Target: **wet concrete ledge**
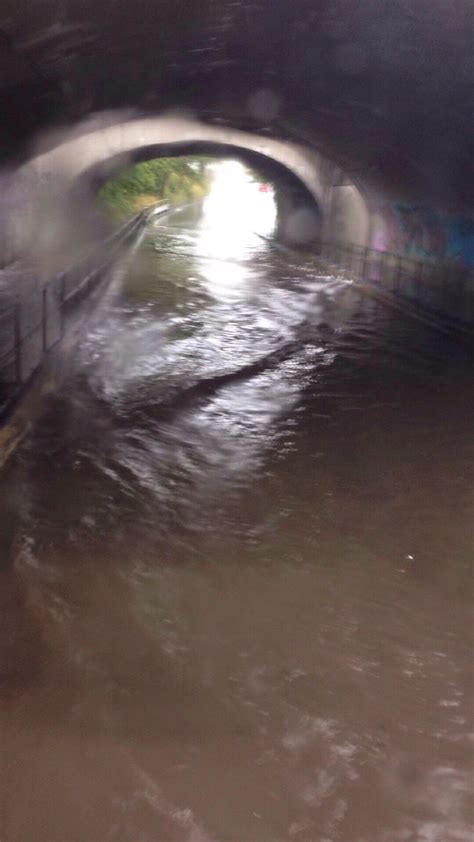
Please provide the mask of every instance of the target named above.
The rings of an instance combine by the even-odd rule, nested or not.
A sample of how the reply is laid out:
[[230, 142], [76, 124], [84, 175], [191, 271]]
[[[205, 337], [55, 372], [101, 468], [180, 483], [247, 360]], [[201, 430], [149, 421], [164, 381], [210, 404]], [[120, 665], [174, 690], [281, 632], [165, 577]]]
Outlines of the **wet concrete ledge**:
[[[145, 211], [128, 221], [110, 237], [106, 245], [64, 274], [49, 283], [63, 290], [63, 297], [54, 296], [55, 306], [48, 329], [53, 331], [49, 347], [44, 350], [44, 332], [41, 328], [41, 295], [35, 295], [29, 305], [26, 330], [32, 319], [39, 325], [39, 335], [33, 347], [27, 347], [24, 363], [25, 372], [23, 381], [11, 391], [0, 412], [0, 468], [3, 467], [20, 442], [31, 428], [40, 411], [44, 397], [58, 388], [66, 375], [83, 329], [113, 277], [119, 261], [131, 256], [140, 241], [150, 217], [150, 211]], [[6, 304], [11, 309], [16, 303], [15, 298], [12, 294]], [[68, 290], [67, 279], [74, 276], [74, 285]], [[168, 207], [164, 206], [152, 212], [166, 213]], [[59, 312], [64, 304], [64, 313]]]

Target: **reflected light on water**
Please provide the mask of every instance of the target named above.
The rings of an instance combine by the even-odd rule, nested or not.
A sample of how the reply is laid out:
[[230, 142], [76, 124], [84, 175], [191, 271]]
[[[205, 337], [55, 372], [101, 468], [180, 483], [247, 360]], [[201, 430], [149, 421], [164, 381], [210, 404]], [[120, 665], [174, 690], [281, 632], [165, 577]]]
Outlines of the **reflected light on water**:
[[[210, 260], [201, 268], [211, 285], [239, 285], [247, 276], [248, 270], [237, 263], [249, 257], [249, 250], [254, 251], [261, 243], [258, 233], [267, 236], [273, 232], [276, 219], [276, 207], [273, 189], [262, 191], [260, 182], [254, 180], [248, 170], [237, 161], [224, 161], [209, 166], [212, 172], [212, 182], [210, 192], [204, 203], [202, 220], [199, 233], [198, 248], [200, 254], [209, 256]], [[237, 261], [227, 264], [224, 274], [218, 261]]]

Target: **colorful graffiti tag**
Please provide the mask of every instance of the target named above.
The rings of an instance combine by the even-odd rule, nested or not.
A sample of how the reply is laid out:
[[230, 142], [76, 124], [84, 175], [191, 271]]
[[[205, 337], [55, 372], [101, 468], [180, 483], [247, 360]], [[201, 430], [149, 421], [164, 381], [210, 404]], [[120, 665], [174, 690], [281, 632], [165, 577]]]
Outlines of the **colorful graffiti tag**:
[[393, 202], [383, 207], [374, 219], [371, 246], [380, 250], [406, 254], [423, 259], [430, 258], [435, 260], [446, 259], [456, 260], [468, 267], [474, 266], [474, 218], [460, 215], [450, 215], [437, 210], [417, 205], [411, 205], [399, 202]]

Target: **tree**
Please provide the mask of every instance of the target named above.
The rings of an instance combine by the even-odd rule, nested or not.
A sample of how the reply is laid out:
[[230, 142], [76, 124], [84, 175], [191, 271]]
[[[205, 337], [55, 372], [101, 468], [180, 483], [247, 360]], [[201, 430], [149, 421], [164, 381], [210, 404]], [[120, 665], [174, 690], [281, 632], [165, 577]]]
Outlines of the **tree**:
[[208, 190], [209, 182], [207, 171], [207, 159], [202, 157], [177, 157], [156, 159], [134, 165], [106, 182], [98, 192], [99, 199], [103, 202], [113, 215], [121, 218], [131, 214], [142, 207], [161, 201], [177, 204], [190, 200], [202, 198]]

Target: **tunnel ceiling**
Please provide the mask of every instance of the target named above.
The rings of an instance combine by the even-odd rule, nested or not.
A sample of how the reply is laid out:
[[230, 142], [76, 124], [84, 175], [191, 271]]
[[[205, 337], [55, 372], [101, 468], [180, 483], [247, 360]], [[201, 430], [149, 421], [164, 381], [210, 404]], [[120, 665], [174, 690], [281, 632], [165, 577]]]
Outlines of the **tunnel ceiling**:
[[78, 121], [97, 111], [126, 108], [137, 114], [156, 114], [170, 108], [182, 108], [202, 119], [310, 144], [338, 163], [355, 178], [405, 196], [439, 202], [452, 207], [473, 207], [469, 146], [472, 123], [472, 56], [473, 0], [213, 0], [15, 0], [0, 0], [0, 154], [5, 160], [27, 154], [28, 140], [40, 129]]

